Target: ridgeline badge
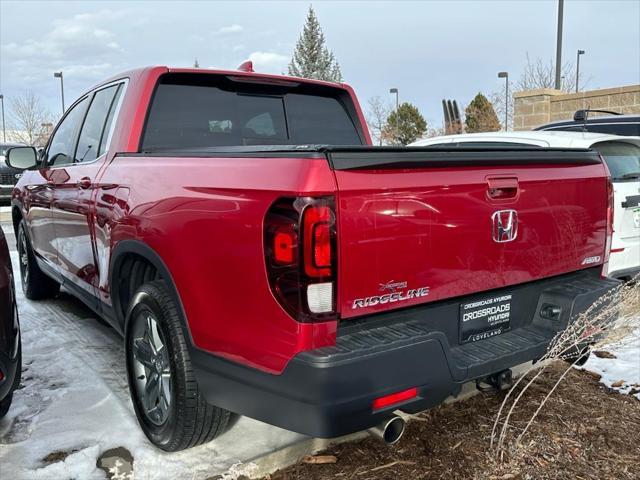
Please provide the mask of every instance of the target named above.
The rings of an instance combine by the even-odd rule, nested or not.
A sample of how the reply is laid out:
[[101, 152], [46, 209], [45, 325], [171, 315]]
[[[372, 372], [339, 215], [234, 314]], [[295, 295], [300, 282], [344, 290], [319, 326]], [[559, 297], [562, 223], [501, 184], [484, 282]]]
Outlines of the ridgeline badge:
[[390, 292], [377, 295], [353, 300], [352, 309], [376, 306], [374, 305], [399, 302], [421, 297], [426, 297], [429, 293], [429, 287], [422, 287], [415, 289], [406, 289], [409, 284], [405, 281], [396, 281], [392, 280], [385, 283], [379, 284], [379, 288], [380, 292]]

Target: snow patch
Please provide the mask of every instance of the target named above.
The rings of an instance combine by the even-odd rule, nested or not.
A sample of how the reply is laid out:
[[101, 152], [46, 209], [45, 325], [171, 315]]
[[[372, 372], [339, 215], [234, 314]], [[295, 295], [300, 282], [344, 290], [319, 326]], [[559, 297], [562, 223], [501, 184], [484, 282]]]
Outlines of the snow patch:
[[635, 397], [640, 400], [640, 329], [636, 329], [623, 339], [610, 343], [598, 348], [612, 354], [616, 358], [600, 358], [592, 353], [585, 365], [581, 368], [595, 373], [601, 375], [600, 381], [609, 388], [613, 389], [622, 394], [629, 394], [633, 392]]

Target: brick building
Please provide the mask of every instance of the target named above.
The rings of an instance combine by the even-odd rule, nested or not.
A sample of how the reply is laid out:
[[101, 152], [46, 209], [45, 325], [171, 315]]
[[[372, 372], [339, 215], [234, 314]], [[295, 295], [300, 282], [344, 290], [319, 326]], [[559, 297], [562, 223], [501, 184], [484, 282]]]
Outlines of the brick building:
[[514, 115], [513, 130], [530, 130], [540, 125], [559, 120], [571, 120], [576, 110], [589, 108], [609, 110], [625, 114], [640, 114], [640, 85], [635, 85], [572, 93], [568, 93], [553, 89], [543, 89], [518, 92], [514, 93]]

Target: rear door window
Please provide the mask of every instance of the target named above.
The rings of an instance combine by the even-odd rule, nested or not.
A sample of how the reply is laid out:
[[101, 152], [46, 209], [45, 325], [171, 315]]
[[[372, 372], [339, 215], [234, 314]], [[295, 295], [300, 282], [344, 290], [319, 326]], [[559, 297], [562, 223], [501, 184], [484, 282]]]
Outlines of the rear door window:
[[312, 92], [312, 87], [295, 83], [291, 86], [252, 84], [224, 80], [225, 77], [209, 75], [186, 81], [178, 75], [158, 85], [149, 111], [142, 143], [142, 150], [198, 149], [210, 147], [319, 144], [362, 145], [362, 140], [349, 112], [339, 96], [345, 93], [338, 88], [320, 87], [318, 93]]
[[75, 162], [89, 162], [94, 160], [102, 153], [101, 148], [104, 148], [106, 140], [104, 137], [108, 135], [111, 121], [113, 117], [109, 114], [114, 107], [117, 94], [121, 87], [120, 83], [100, 90], [96, 92], [87, 113], [79, 138], [78, 144], [75, 155]]
[[594, 148], [600, 152], [604, 158], [610, 172], [613, 181], [617, 181], [636, 180], [640, 179], [640, 147], [626, 142], [604, 142], [594, 145]]

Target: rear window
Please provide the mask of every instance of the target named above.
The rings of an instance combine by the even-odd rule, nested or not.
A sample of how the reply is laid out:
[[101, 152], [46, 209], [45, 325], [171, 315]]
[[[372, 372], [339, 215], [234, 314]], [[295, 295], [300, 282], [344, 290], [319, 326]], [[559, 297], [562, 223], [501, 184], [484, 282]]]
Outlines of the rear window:
[[361, 137], [349, 109], [353, 107], [347, 94], [342, 89], [293, 83], [281, 85], [256, 84], [234, 81], [226, 77], [213, 75], [174, 74], [165, 76], [157, 86], [148, 116], [142, 143], [142, 150], [196, 149], [209, 147], [324, 144], [333, 145], [362, 145]]
[[604, 142], [594, 145], [594, 148], [601, 153], [608, 167], [613, 181], [632, 180], [636, 180], [640, 178], [640, 147], [629, 143], [621, 142]]

